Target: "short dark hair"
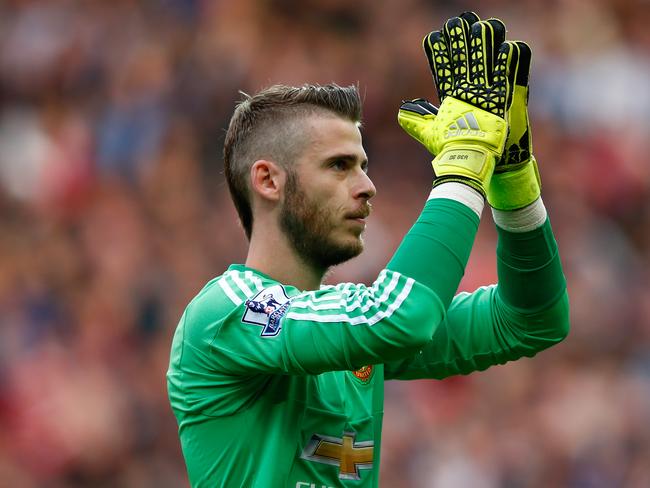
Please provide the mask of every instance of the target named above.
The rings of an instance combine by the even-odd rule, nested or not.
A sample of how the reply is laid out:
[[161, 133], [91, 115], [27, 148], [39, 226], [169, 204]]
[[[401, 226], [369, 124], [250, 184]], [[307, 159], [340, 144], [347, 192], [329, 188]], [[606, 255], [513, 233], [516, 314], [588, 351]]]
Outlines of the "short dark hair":
[[224, 166], [226, 178], [232, 198], [248, 239], [251, 237], [253, 221], [248, 180], [251, 166], [257, 159], [271, 159], [289, 170], [291, 164], [303, 149], [304, 137], [300, 130], [300, 123], [305, 116], [328, 112], [356, 123], [361, 122], [361, 102], [358, 87], [354, 85], [344, 87], [334, 84], [320, 85], [306, 84], [299, 87], [280, 85], [274, 85], [263, 90], [252, 96], [247, 96], [237, 104], [226, 133], [224, 145]]

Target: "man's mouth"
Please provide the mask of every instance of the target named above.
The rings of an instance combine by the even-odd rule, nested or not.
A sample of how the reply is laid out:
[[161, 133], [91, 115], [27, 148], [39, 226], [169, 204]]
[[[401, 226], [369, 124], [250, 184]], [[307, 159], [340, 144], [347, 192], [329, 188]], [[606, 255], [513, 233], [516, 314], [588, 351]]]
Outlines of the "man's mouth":
[[362, 213], [348, 214], [347, 219], [359, 221], [361, 222], [365, 222], [365, 220], [369, 215], [369, 213], [366, 212]]
[[354, 212], [347, 214], [346, 218], [354, 220], [365, 221], [366, 218], [370, 215], [371, 211], [371, 207], [368, 205], [369, 206], [365, 206], [358, 210]]
[[358, 211], [348, 214], [346, 218], [364, 226], [365, 227], [366, 222], [366, 218], [370, 215], [370, 208], [365, 208]]

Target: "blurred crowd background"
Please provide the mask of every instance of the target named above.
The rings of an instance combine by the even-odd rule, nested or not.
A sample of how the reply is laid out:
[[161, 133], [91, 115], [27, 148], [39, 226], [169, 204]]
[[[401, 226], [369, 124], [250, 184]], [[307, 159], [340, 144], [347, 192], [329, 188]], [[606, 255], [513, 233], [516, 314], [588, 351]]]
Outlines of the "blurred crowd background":
[[[531, 96], [534, 150], [542, 172], [545, 202], [551, 215], [569, 283], [572, 312], [572, 333], [562, 344], [531, 359], [444, 381], [391, 382], [387, 384], [381, 487], [505, 487], [650, 487], [650, 28], [650, 2], [642, 0], [493, 0], [480, 2], [417, 0], [139, 0], [15, 0], [0, 2], [0, 487], [183, 487], [187, 482], [173, 416], [167, 402], [165, 380], [171, 336], [184, 306], [208, 280], [245, 257], [247, 245], [226, 191], [221, 154], [224, 132], [240, 91], [250, 93], [273, 83], [358, 83], [365, 100], [363, 136], [378, 193], [362, 256], [336, 269], [329, 280], [372, 282], [418, 214], [428, 194], [431, 175], [428, 154], [398, 128], [395, 114], [401, 100], [423, 96], [435, 101], [433, 85], [420, 45], [422, 36], [456, 13], [473, 8], [483, 17], [499, 16], [508, 24], [509, 37], [527, 40], [534, 50]], [[495, 231], [487, 210], [462, 288], [468, 291], [495, 280]]]

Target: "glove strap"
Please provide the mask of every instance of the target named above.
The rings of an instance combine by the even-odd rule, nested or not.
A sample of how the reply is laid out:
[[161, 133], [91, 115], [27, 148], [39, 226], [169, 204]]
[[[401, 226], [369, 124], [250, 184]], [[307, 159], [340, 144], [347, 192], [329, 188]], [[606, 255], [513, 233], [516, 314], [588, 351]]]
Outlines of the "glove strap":
[[537, 164], [535, 158], [531, 155], [531, 159], [519, 169], [500, 173], [494, 173], [487, 192], [487, 198], [490, 205], [494, 208], [500, 210], [516, 210], [527, 206], [534, 202], [541, 194], [541, 184]]
[[437, 186], [442, 183], [452, 181], [462, 183], [470, 186], [478, 191], [485, 197], [486, 190], [489, 186], [495, 162], [495, 157], [493, 153], [479, 146], [467, 145], [460, 145], [444, 150], [432, 163], [437, 177], [433, 186]]

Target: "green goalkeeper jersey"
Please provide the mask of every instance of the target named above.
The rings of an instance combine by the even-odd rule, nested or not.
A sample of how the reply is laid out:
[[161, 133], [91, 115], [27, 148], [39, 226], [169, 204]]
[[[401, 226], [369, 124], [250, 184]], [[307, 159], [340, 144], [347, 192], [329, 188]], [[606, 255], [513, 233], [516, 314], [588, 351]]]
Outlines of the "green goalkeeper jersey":
[[[561, 340], [566, 334], [567, 297], [557, 251], [548, 222], [523, 238], [514, 234], [503, 237], [499, 263], [499, 279], [511, 281], [511, 288], [494, 285], [455, 296], [448, 307], [429, 287], [397, 271], [385, 268], [371, 286], [347, 283], [304, 292], [241, 265], [233, 265], [223, 275], [209, 282], [185, 310], [173, 339], [168, 378], [169, 397], [179, 425], [179, 435], [192, 487], [303, 488], [378, 486], [383, 404], [383, 381], [389, 379], [442, 378], [455, 374], [467, 373], [535, 353]], [[519, 286], [519, 280], [537, 280], [533, 294]], [[537, 255], [531, 257], [531, 242], [539, 247]], [[431, 337], [431, 322], [439, 323]], [[524, 248], [524, 259], [516, 255]]]

